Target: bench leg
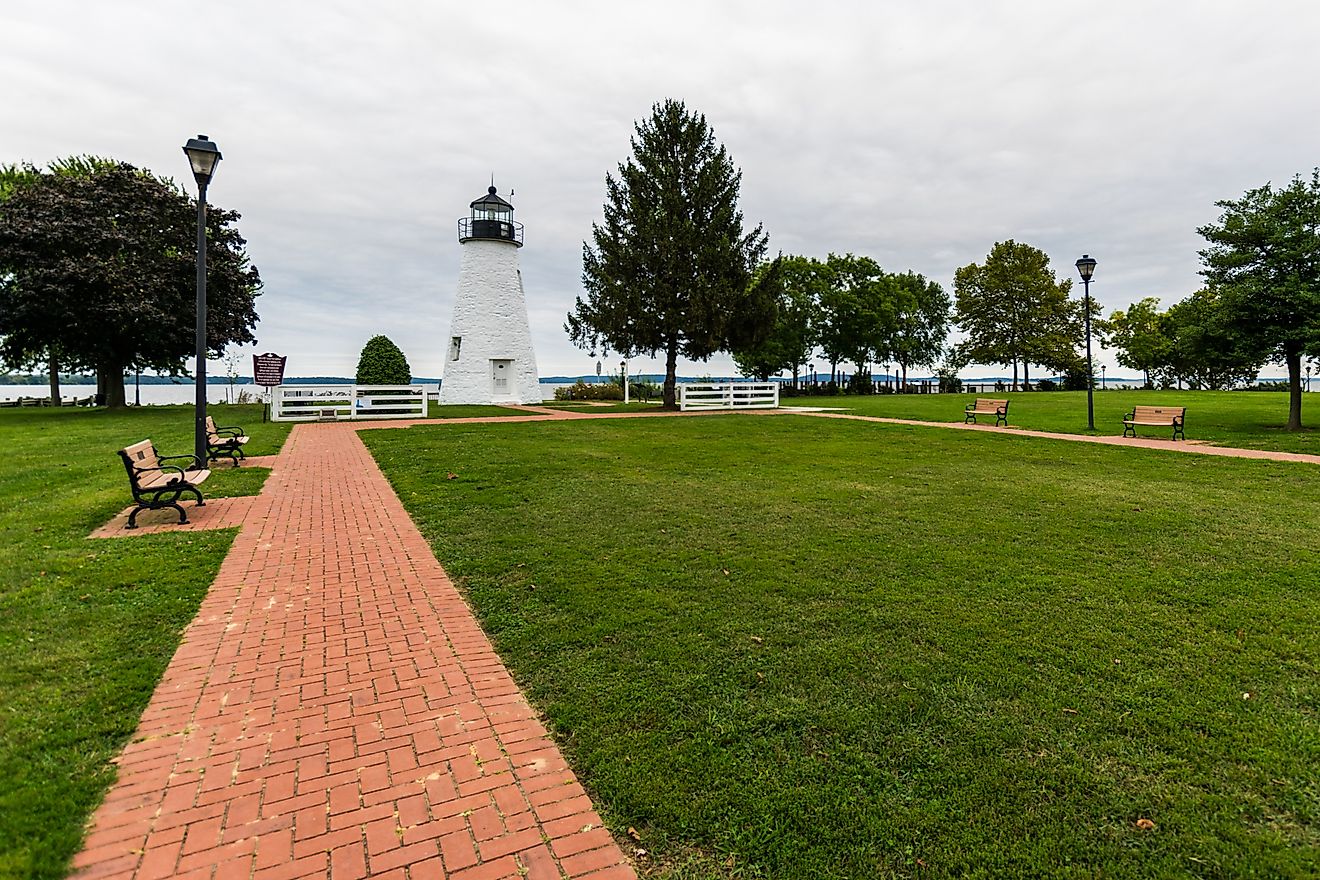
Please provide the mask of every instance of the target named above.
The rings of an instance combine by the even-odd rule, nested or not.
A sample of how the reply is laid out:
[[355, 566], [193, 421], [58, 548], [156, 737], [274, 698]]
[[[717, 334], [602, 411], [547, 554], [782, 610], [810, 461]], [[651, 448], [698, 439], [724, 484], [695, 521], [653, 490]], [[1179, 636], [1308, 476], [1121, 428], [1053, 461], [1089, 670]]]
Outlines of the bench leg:
[[[190, 493], [196, 497], [197, 501], [197, 506], [206, 506], [200, 490], [195, 487], [190, 487], [184, 489], [181, 495], [189, 494]], [[182, 512], [182, 507], [177, 508]], [[178, 505], [176, 504], [172, 506], [178, 507]]]
[[136, 521], [138, 514], [144, 510], [153, 510], [171, 508], [175, 509], [179, 514], [178, 524], [187, 524], [188, 520], [186, 515], [186, 511], [176, 502], [167, 502], [167, 503], [152, 505], [139, 505], [133, 509], [130, 514], [126, 529], [135, 529], [138, 527]]
[[1007, 422], [1006, 415], [1002, 415], [996, 414], [996, 426], [1007, 426]]
[[965, 424], [976, 424], [976, 417], [974, 413], [965, 413]]
[[1176, 441], [1180, 439], [1185, 440], [1185, 435], [1181, 424], [1175, 423], [1173, 426], [1173, 440]]
[[1123, 436], [1135, 438], [1137, 436], [1135, 430], [1135, 426], [1125, 423]]

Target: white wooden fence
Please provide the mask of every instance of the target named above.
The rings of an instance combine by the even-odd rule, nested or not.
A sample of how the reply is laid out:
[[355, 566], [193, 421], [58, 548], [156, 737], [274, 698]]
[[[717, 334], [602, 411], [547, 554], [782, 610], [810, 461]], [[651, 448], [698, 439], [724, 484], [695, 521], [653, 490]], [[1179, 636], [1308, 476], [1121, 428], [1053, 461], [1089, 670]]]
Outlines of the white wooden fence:
[[421, 385], [362, 386], [345, 384], [341, 385], [281, 385], [272, 389], [271, 417], [273, 421], [320, 421], [378, 419], [425, 418], [427, 413], [426, 387]]
[[732, 382], [715, 384], [696, 384], [686, 383], [678, 385], [680, 411], [755, 408], [777, 408], [779, 404], [779, 383]]

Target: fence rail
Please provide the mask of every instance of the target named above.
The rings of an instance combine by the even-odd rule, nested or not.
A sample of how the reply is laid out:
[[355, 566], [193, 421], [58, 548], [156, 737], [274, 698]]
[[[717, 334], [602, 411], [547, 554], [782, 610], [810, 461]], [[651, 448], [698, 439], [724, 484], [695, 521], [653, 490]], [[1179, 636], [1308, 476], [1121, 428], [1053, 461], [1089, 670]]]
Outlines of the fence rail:
[[765, 383], [735, 382], [733, 383], [703, 384], [684, 383], [678, 386], [680, 411], [723, 409], [774, 408], [779, 407], [779, 382]]
[[272, 389], [271, 417], [273, 421], [323, 421], [377, 419], [424, 418], [427, 413], [427, 397], [425, 385], [404, 385], [372, 386], [343, 384], [339, 385], [299, 386], [281, 385]]

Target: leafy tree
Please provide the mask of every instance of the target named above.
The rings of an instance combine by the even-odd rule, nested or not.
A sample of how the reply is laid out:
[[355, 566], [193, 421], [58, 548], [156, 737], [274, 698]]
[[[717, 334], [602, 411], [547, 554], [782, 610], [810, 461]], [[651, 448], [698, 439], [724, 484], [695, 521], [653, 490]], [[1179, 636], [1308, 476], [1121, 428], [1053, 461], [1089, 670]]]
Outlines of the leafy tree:
[[1236, 335], [1243, 345], [1255, 347], [1269, 359], [1281, 360], [1287, 367], [1290, 399], [1287, 429], [1301, 430], [1301, 367], [1303, 355], [1320, 353], [1320, 168], [1315, 168], [1309, 181], [1297, 174], [1287, 187], [1275, 189], [1269, 184], [1248, 191], [1241, 199], [1215, 202], [1223, 211], [1218, 221], [1197, 230], [1210, 244], [1200, 254], [1203, 265], [1202, 274], [1220, 295]]
[[1022, 367], [1023, 384], [1029, 384], [1029, 365], [1033, 363], [1064, 371], [1076, 362], [1080, 322], [1080, 307], [1069, 300], [1072, 279], [1057, 280], [1045, 253], [1029, 245], [1009, 240], [995, 244], [983, 265], [971, 264], [955, 272], [955, 323], [968, 335], [960, 348], [972, 362], [1013, 366], [1013, 387], [1018, 387], [1018, 366]]
[[908, 366], [932, 366], [940, 359], [948, 332], [951, 304], [950, 298], [941, 286], [919, 274], [910, 271], [900, 274], [889, 274], [888, 283], [897, 308], [897, 318], [889, 352], [902, 370], [902, 387], [906, 385]]
[[[741, 373], [765, 380], [784, 369], [790, 370], [796, 388], [801, 369], [807, 362], [815, 346], [819, 297], [827, 285], [825, 265], [812, 258], [797, 256], [779, 257], [778, 304], [775, 321], [768, 337], [757, 345], [733, 350], [733, 358]], [[772, 264], [764, 264], [758, 273], [764, 271]]]
[[362, 385], [405, 385], [411, 382], [411, 370], [404, 354], [389, 338], [383, 335], [377, 335], [368, 340], [361, 351], [356, 373], [356, 383]]
[[593, 243], [583, 243], [583, 282], [587, 298], [578, 297], [564, 327], [575, 345], [593, 350], [602, 345], [628, 356], [665, 352], [664, 404], [674, 407], [677, 356], [703, 361], [716, 352], [750, 348], [768, 336], [775, 320], [774, 295], [765, 285], [750, 284], [752, 271], [766, 251], [766, 236], [760, 225], [746, 232], [738, 204], [741, 174], [700, 113], [689, 112], [681, 101], [668, 100], [654, 105], [649, 118], [636, 124], [631, 142], [632, 156], [618, 166], [618, 178], [607, 174], [603, 224], [593, 223]]
[[[29, 163], [0, 165], [0, 203], [6, 201], [16, 190], [40, 182], [44, 172]], [[104, 170], [115, 166], [113, 160], [89, 155], [64, 157], [49, 164], [48, 173], [66, 176], [86, 177], [100, 170]], [[58, 405], [60, 401], [60, 352], [53, 344], [42, 351], [27, 352], [17, 361], [21, 365], [32, 364], [45, 357], [50, 388], [50, 398], [53, 405]]]
[[[0, 207], [0, 358], [11, 364], [31, 363], [52, 350], [59, 352], [69, 368], [94, 370], [111, 406], [124, 406], [124, 371], [130, 367], [178, 374], [195, 351], [195, 202], [169, 183], [123, 163], [80, 174], [50, 173], [13, 189]], [[227, 344], [251, 342], [261, 281], [245, 252], [245, 242], [234, 227], [238, 213], [212, 208], [208, 214], [208, 350], [218, 354]]]
[[849, 361], [855, 363], [857, 373], [865, 372], [867, 361], [883, 359], [891, 355], [897, 323], [897, 304], [885, 273], [874, 259], [863, 256], [830, 254], [826, 262], [826, 285], [820, 296], [820, 318], [818, 338], [822, 351], [830, 362], [833, 374], [840, 362]]
[[1184, 380], [1194, 389], [1220, 390], [1253, 381], [1266, 357], [1249, 337], [1245, 336], [1221, 296], [1210, 290], [1200, 290], [1174, 305], [1159, 319], [1159, 332], [1168, 339], [1167, 359], [1161, 374], [1166, 383]]
[[1172, 355], [1172, 340], [1167, 336], [1162, 321], [1163, 313], [1158, 310], [1159, 299], [1148, 297], [1130, 305], [1127, 311], [1115, 310], [1106, 321], [1097, 322], [1097, 328], [1105, 339], [1106, 345], [1118, 348], [1117, 360], [1123, 366], [1143, 372], [1145, 387], [1153, 387], [1152, 376], [1170, 363]]

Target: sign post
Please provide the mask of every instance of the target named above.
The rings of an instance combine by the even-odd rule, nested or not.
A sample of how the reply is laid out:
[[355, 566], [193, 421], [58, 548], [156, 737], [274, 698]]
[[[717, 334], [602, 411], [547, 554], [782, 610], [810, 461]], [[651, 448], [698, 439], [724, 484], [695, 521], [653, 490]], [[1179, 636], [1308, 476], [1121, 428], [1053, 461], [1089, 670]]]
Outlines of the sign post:
[[268, 421], [270, 401], [270, 389], [282, 384], [287, 357], [271, 353], [253, 355], [253, 370], [254, 382], [266, 390], [266, 398], [263, 410], [263, 422]]

